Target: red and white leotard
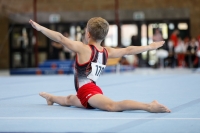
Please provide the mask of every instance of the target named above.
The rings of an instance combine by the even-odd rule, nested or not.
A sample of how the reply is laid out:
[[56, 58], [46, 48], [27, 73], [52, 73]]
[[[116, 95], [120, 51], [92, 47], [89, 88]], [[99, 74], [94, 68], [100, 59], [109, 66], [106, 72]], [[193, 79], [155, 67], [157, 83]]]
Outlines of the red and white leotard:
[[[104, 48], [103, 47], [103, 51], [99, 51], [94, 45], [89, 45], [90, 49], [91, 47], [92, 53], [90, 59], [87, 63], [81, 64], [78, 63], [77, 57], [76, 55], [75, 67], [74, 82], [76, 91], [78, 91], [79, 88], [88, 83], [95, 82], [100, 75], [102, 73], [105, 68], [106, 62], [107, 62], [108, 54], [106, 49]], [[93, 76], [92, 74], [93, 71]]]
[[77, 96], [79, 99], [82, 105], [86, 108], [94, 108], [90, 106], [88, 102], [89, 98], [97, 94], [103, 94], [103, 93], [100, 88], [96, 85], [96, 81], [103, 71], [105, 69], [108, 56], [107, 50], [104, 47], [102, 51], [97, 50], [97, 48], [93, 45], [89, 45], [89, 46], [91, 49], [92, 53], [89, 61], [83, 64], [79, 64], [77, 59], [77, 55], [76, 54], [75, 69], [74, 80], [75, 88], [77, 92]]

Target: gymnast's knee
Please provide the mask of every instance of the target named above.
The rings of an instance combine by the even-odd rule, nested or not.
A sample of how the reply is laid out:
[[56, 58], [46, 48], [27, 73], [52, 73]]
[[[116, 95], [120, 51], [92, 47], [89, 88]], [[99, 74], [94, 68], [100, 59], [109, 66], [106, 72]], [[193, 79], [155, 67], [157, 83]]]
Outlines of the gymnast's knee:
[[73, 95], [70, 95], [66, 97], [66, 105], [68, 106], [72, 105], [73, 97]]
[[105, 110], [111, 112], [117, 112], [118, 111], [116, 107], [118, 105], [114, 102], [111, 102], [105, 105]]

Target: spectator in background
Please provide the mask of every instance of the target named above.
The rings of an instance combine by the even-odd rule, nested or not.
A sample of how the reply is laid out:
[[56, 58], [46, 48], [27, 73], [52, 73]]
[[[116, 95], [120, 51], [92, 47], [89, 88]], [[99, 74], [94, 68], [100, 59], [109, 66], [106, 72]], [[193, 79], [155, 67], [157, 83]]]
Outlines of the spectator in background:
[[175, 51], [175, 47], [176, 48], [178, 44], [178, 40], [179, 30], [175, 29], [177, 30], [174, 30], [170, 36], [167, 47], [167, 49], [169, 53], [169, 55], [167, 59], [166, 59], [168, 63], [168, 65], [170, 65], [173, 69], [175, 67], [177, 63], [176, 64], [177, 59]]
[[187, 51], [187, 48], [190, 42], [190, 38], [189, 37], [185, 37], [183, 41], [184, 41], [185, 48]]
[[[158, 59], [157, 64], [156, 62], [157, 67], [165, 67], [166, 62], [165, 64], [165, 62], [168, 57], [169, 54], [168, 53], [166, 49], [162, 49], [164, 48], [162, 47], [156, 50], [156, 56]], [[164, 40], [161, 29], [157, 28], [154, 30], [153, 39], [152, 37], [153, 41], [153, 42], [164, 41]]]
[[185, 43], [184, 42], [181, 37], [178, 37], [178, 43], [176, 49], [175, 47], [175, 52], [178, 53], [185, 53], [187, 48], [186, 47]]
[[159, 41], [163, 41], [164, 40], [163, 37], [161, 30], [158, 28], [156, 28], [153, 36], [153, 41], [155, 42]]
[[175, 48], [175, 52], [177, 56], [177, 59], [178, 67], [184, 67], [185, 65], [185, 55], [186, 49], [187, 49], [185, 44], [184, 43], [184, 42], [181, 37], [178, 37], [178, 42], [176, 47]]
[[120, 59], [119, 63], [122, 65], [130, 65], [130, 64], [127, 60], [125, 56], [124, 56]]
[[170, 37], [170, 40], [173, 41], [174, 47], [175, 48], [178, 44], [178, 40], [179, 30], [175, 29], [177, 30], [174, 30]]
[[[63, 49], [65, 57], [66, 60], [70, 60], [71, 59], [72, 51], [65, 47], [63, 47]], [[63, 33], [64, 36], [71, 39], [69, 33], [65, 31]]]
[[[60, 53], [63, 52], [64, 52], [64, 58], [67, 60], [71, 59], [72, 57], [71, 58], [72, 54], [72, 50], [71, 52], [68, 48], [64, 47], [60, 44], [56, 42], [52, 42], [53, 49], [52, 54], [52, 56], [53, 54], [52, 59], [62, 59], [60, 57]], [[70, 38], [69, 33], [66, 31], [64, 31], [63, 34], [65, 37]]]
[[62, 48], [63, 46], [56, 42], [52, 41], [51, 43], [50, 52], [50, 59], [59, 60], [60, 58], [60, 53], [62, 50]]
[[192, 38], [187, 48], [186, 53], [187, 54], [185, 59], [188, 66], [191, 67], [197, 67], [198, 65], [198, 59], [196, 55], [198, 50], [199, 45], [198, 47], [198, 43], [196, 39], [197, 38]]
[[[139, 36], [132, 36], [131, 39], [131, 45], [134, 46], [141, 46], [141, 40], [137, 37]], [[135, 59], [136, 57], [137, 63], [136, 65], [135, 63], [135, 66], [142, 67], [142, 62], [143, 62], [142, 58], [142, 54], [141, 53], [139, 54], [134, 55]]]
[[166, 60], [165, 61], [168, 67], [169, 66], [173, 68], [176, 66], [175, 52], [174, 48], [175, 50], [174, 45], [174, 44], [173, 40], [170, 39], [167, 44], [167, 48], [166, 49], [168, 52], [168, 56]]

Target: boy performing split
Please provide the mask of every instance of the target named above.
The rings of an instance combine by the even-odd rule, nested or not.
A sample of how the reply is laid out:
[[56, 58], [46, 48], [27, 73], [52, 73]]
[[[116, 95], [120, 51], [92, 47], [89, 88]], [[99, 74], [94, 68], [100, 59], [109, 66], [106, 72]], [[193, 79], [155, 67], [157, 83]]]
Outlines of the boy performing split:
[[125, 55], [131, 55], [141, 53], [150, 50], [154, 50], [164, 45], [164, 41], [158, 42], [154, 42], [147, 46], [131, 46], [124, 48], [118, 48], [118, 49], [107, 47], [102, 47], [101, 44], [102, 40], [104, 40], [107, 34], [109, 29], [109, 25], [107, 21], [100, 17], [96, 17], [90, 19], [87, 24], [85, 35], [85, 39], [88, 45], [86, 45], [81, 42], [77, 41], [73, 41], [65, 37], [61, 34], [57, 32], [48, 29], [42, 26], [31, 20], [29, 22], [32, 26], [34, 28], [38, 31], [42, 32], [46, 36], [54, 41], [59, 43], [76, 53], [75, 66], [75, 74], [74, 78], [75, 88], [77, 93], [76, 95], [62, 96], [56, 96], [43, 92], [39, 95], [46, 99], [48, 105], [52, 105], [56, 103], [63, 106], [74, 106], [82, 108], [86, 108], [90, 109], [95, 108], [102, 110], [115, 112], [119, 111], [132, 110], [143, 110], [154, 113], [158, 113], [171, 112], [168, 108], [160, 104], [156, 101], [149, 103], [143, 103], [131, 100], [118, 101], [114, 101], [103, 95], [102, 91], [96, 84], [97, 79], [106, 67], [106, 63], [108, 58], [119, 58]]

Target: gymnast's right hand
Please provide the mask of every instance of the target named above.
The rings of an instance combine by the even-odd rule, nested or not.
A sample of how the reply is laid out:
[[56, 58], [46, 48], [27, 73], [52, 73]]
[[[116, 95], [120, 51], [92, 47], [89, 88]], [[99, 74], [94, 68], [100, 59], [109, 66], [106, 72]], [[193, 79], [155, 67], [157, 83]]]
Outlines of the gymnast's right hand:
[[32, 27], [38, 31], [41, 31], [42, 27], [42, 26], [32, 20], [29, 21], [29, 22], [32, 26]]
[[162, 47], [165, 42], [166, 41], [159, 41], [157, 42], [152, 42], [152, 43], [147, 46], [149, 46], [149, 50], [155, 50], [161, 47]]

